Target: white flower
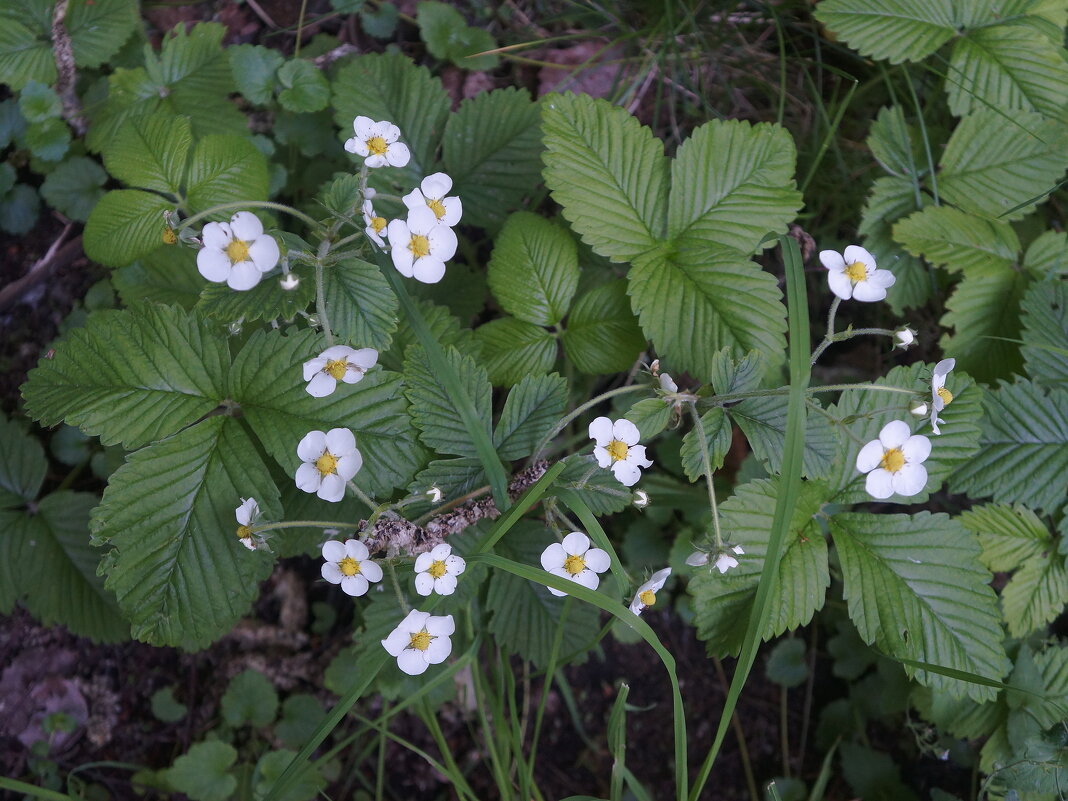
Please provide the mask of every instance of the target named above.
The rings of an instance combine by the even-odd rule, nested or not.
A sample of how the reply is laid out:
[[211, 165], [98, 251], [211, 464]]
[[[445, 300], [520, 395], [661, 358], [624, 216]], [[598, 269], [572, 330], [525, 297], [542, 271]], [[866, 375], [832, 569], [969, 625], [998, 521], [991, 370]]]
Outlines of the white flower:
[[633, 486], [640, 478], [640, 467], [650, 467], [653, 463], [646, 458], [645, 446], [637, 445], [640, 435], [638, 428], [630, 421], [623, 419], [612, 422], [609, 418], [601, 416], [589, 423], [588, 434], [595, 442], [594, 454], [600, 467], [611, 469], [616, 478], [625, 486]]
[[366, 226], [365, 231], [366, 235], [380, 247], [385, 247], [385, 242], [382, 235], [386, 232], [387, 224], [387, 220], [383, 217], [376, 215], [371, 199], [365, 199], [362, 209], [363, 218]]
[[920, 402], [910, 408], [910, 413], [915, 416], [920, 417], [925, 417], [928, 413], [928, 404], [924, 402]]
[[853, 299], [870, 302], [883, 300], [886, 296], [886, 290], [895, 283], [895, 276], [888, 270], [877, 269], [874, 257], [866, 250], [860, 246], [852, 245], [846, 248], [843, 255], [831, 250], [820, 251], [820, 260], [824, 267], [829, 270], [828, 280], [831, 291], [842, 300]]
[[940, 360], [934, 367], [931, 384], [932, 388], [931, 421], [933, 432], [940, 435], [939, 423], [945, 422], [937, 414], [953, 401], [953, 394], [945, 388], [946, 378], [949, 372], [955, 368], [955, 358]]
[[[732, 556], [727, 551], [723, 551], [717, 557], [713, 565], [721, 574], [725, 574], [728, 570], [738, 566], [738, 560]], [[744, 550], [739, 546], [733, 546], [728, 549], [737, 555], [744, 555]]]
[[372, 169], [388, 165], [398, 167], [406, 166], [410, 159], [409, 147], [398, 141], [400, 137], [400, 128], [388, 121], [376, 122], [365, 116], [356, 116], [353, 125], [356, 136], [345, 141], [344, 147], [349, 152], [364, 157], [366, 166]]
[[299, 277], [294, 273], [288, 271], [279, 281], [280, 287], [286, 291], [291, 291], [297, 288], [300, 283]]
[[898, 347], [905, 349], [916, 342], [916, 331], [907, 326], [894, 331], [895, 348]]
[[333, 393], [339, 381], [353, 385], [363, 379], [365, 372], [376, 365], [378, 358], [378, 351], [370, 348], [358, 349], [340, 345], [327, 348], [320, 355], [302, 364], [304, 380], [309, 382], [305, 390], [316, 399]]
[[258, 284], [263, 274], [271, 270], [278, 262], [280, 255], [278, 244], [273, 236], [265, 235], [261, 221], [252, 212], [242, 211], [233, 215], [229, 223], [212, 222], [205, 225], [202, 232], [203, 246], [197, 256], [198, 270], [205, 279], [218, 283], [226, 282], [229, 287], [235, 290], [249, 290]]
[[451, 652], [452, 646], [450, 636], [455, 632], [455, 623], [452, 615], [442, 616], [432, 616], [428, 613], [413, 609], [385, 640], [381, 641], [384, 648], [392, 656], [396, 657], [400, 669], [410, 675], [419, 675], [425, 672], [430, 665], [440, 663], [446, 660]]
[[635, 491], [633, 496], [632, 503], [637, 509], [642, 510], [648, 506], [650, 502], [650, 498], [647, 492], [640, 490]]
[[656, 594], [663, 586], [672, 571], [670, 566], [654, 573], [649, 579], [638, 588], [629, 608], [635, 614], [639, 615], [646, 607], [653, 606], [656, 602]]
[[235, 511], [237, 521], [239, 525], [236, 532], [239, 541], [247, 548], [253, 551], [257, 549], [252, 528], [260, 513], [258, 505], [254, 498], [243, 499], [241, 504]]
[[316, 430], [309, 432], [297, 445], [297, 454], [304, 463], [296, 470], [295, 481], [299, 489], [310, 493], [314, 492], [323, 500], [335, 502], [343, 499], [346, 482], [354, 477], [362, 466], [362, 455], [356, 447], [355, 437], [349, 429], [335, 428], [326, 433]]
[[328, 582], [341, 585], [341, 589], [347, 594], [354, 597], [363, 595], [368, 591], [370, 584], [381, 581], [383, 577], [382, 567], [369, 558], [369, 551], [365, 544], [356, 539], [349, 539], [343, 542], [332, 540], [322, 545], [322, 555], [325, 561], [321, 568], [321, 575]]
[[856, 469], [867, 474], [866, 491], [875, 499], [885, 499], [896, 493], [903, 496], [914, 496], [923, 490], [927, 482], [927, 472], [923, 464], [931, 452], [931, 443], [927, 437], [920, 435], [912, 435], [910, 426], [906, 422], [898, 420], [889, 423], [880, 430], [879, 438], [868, 443], [861, 449], [856, 460]]
[[441, 595], [451, 595], [455, 590], [457, 583], [456, 576], [464, 572], [466, 565], [465, 559], [453, 554], [451, 546], [447, 544], [440, 544], [430, 551], [419, 554], [416, 559], [414, 567], [416, 573], [415, 586], [418, 593], [424, 597], [434, 592]]
[[668, 373], [662, 373], [659, 377], [659, 382], [662, 390], [668, 393], [678, 393], [678, 387], [676, 383]]
[[401, 198], [408, 209], [413, 210], [426, 207], [432, 210], [438, 223], [451, 227], [458, 223], [462, 215], [462, 204], [460, 198], [455, 196], [446, 197], [454, 182], [447, 174], [440, 172], [426, 177], [422, 180], [419, 188], [414, 189], [408, 194]]
[[[541, 564], [544, 570], [595, 590], [599, 584], [599, 574], [610, 568], [610, 555], [600, 548], [591, 548], [590, 540], [584, 533], [575, 531], [568, 534], [561, 543], [550, 544], [541, 554]], [[567, 593], [548, 586], [549, 591], [555, 596], [563, 596]]]
[[387, 232], [391, 245], [391, 255], [395, 268], [406, 277], [413, 277], [424, 283], [437, 283], [445, 274], [445, 262], [455, 254], [457, 246], [457, 237], [450, 227], [437, 224], [437, 218], [431, 209], [425, 207], [409, 211], [407, 220], [392, 220], [388, 225]]
[[433, 485], [424, 493], [431, 503], [440, 503], [443, 498], [443, 493], [439, 486]]

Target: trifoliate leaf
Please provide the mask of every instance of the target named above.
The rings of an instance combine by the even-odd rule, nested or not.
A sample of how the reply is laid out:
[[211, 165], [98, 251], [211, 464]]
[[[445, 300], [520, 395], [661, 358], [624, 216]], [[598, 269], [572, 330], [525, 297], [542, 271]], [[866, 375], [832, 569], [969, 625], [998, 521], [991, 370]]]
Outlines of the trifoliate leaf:
[[0, 509], [21, 506], [35, 499], [45, 478], [47, 467], [47, 461], [42, 447], [38, 440], [25, 432], [24, 427], [0, 414]]
[[112, 282], [124, 305], [131, 306], [142, 301], [180, 307], [188, 311], [193, 308], [205, 286], [205, 281], [198, 271], [196, 265], [196, 252], [192, 249], [170, 246], [161, 246], [138, 261], [112, 272]]
[[660, 142], [628, 112], [603, 100], [568, 93], [550, 95], [542, 99], [543, 136], [546, 149], [544, 178], [554, 200], [563, 207], [563, 215], [585, 242], [599, 254], [618, 262], [630, 261], [657, 248], [666, 230], [669, 165]]
[[73, 220], [86, 221], [95, 205], [104, 194], [102, 187], [108, 177], [103, 168], [94, 160], [80, 156], [74, 156], [64, 161], [46, 177], [40, 188], [41, 195], [49, 205], [58, 210]]
[[919, 61], [932, 53], [957, 34], [957, 13], [952, 0], [844, 0], [827, 0], [816, 10], [816, 19], [847, 44], [866, 56], [896, 64], [905, 61]]
[[203, 417], [226, 398], [226, 376], [229, 360], [226, 345], [205, 323], [181, 310], [158, 306], [144, 306], [135, 310], [98, 312], [90, 316], [86, 327], [73, 330], [56, 345], [54, 358], [41, 360], [22, 389], [28, 414], [46, 426], [63, 422], [81, 427], [84, 432], [100, 436], [103, 445], [119, 443], [130, 450], [167, 436]]
[[481, 346], [482, 362], [492, 383], [497, 386], [511, 386], [529, 375], [541, 375], [550, 371], [557, 360], [558, 344], [553, 333], [537, 325], [506, 317], [493, 320], [480, 326], [475, 331], [475, 335]]
[[244, 291], [235, 291], [224, 283], [206, 283], [201, 279], [202, 292], [196, 306], [196, 311], [206, 317], [225, 323], [251, 322], [257, 320], [292, 320], [313, 302], [315, 295], [314, 279], [310, 269], [294, 271], [300, 281], [295, 288], [287, 289], [282, 286], [282, 278], [276, 273], [267, 275], [252, 289]]
[[[739, 653], [746, 628], [738, 622], [748, 620], [765, 558], [778, 487], [777, 481], [766, 479], [747, 483], [738, 488], [735, 495], [719, 506], [724, 539], [743, 548], [745, 554], [736, 556], [739, 565], [722, 574], [708, 566], [697, 568], [687, 587], [693, 601], [698, 637], [705, 641], [709, 653], [718, 656]], [[771, 610], [762, 638], [768, 640], [790, 629], [806, 624], [823, 604], [830, 581], [824, 536], [813, 517], [827, 498], [827, 486], [821, 482], [804, 482], [791, 519], [771, 598]]]
[[494, 444], [502, 460], [518, 459], [531, 454], [562, 416], [567, 396], [567, 383], [561, 376], [553, 374], [545, 376], [526, 376], [510, 390], [494, 432]]
[[133, 120], [120, 128], [114, 137], [103, 144], [102, 150], [105, 166], [112, 175], [135, 188], [147, 189], [179, 196], [185, 183], [186, 165], [192, 144], [191, 126], [188, 118], [158, 111]]
[[795, 638], [782, 640], [772, 648], [767, 661], [766, 674], [769, 680], [785, 688], [790, 688], [799, 686], [805, 682], [810, 672], [808, 664], [805, 660], [805, 640]]
[[[405, 393], [411, 405], [410, 410], [415, 425], [419, 428], [422, 442], [439, 452], [463, 456], [478, 456], [477, 451], [458, 410], [454, 407], [451, 396], [423, 348], [409, 348], [405, 363]], [[477, 418], [485, 423], [486, 435], [490, 436], [490, 422], [492, 418], [492, 389], [485, 369], [469, 356], [463, 355], [454, 347], [445, 347], [446, 358], [466, 390], [475, 410]]]
[[1060, 389], [1068, 389], [1068, 290], [1062, 281], [1044, 281], [1034, 283], [1028, 289], [1020, 306], [1022, 327], [1021, 338], [1026, 343], [1021, 349], [1028, 376], [1042, 385]]
[[[771, 473], [777, 473], [781, 470], [782, 455], [785, 447], [788, 398], [784, 394], [746, 399], [728, 408], [728, 414], [746, 436], [754, 453]], [[826, 477], [831, 471], [832, 463], [839, 448], [839, 435], [825, 416], [816, 412], [807, 415], [802, 467], [803, 474], [811, 478]]]
[[983, 219], [949, 207], [937, 206], [919, 211], [900, 221], [893, 228], [893, 238], [914, 256], [922, 256], [935, 265], [966, 274], [979, 274], [1012, 268], [1021, 247], [1016, 233], [1008, 223]]
[[939, 322], [946, 329], [952, 329], [953, 333], [944, 333], [940, 341], [943, 352], [955, 356], [959, 368], [968, 371], [981, 381], [993, 381], [1002, 376], [1020, 372], [1022, 357], [1017, 343], [997, 338], [1017, 339], [1020, 333], [1020, 302], [1030, 281], [1028, 273], [1006, 268], [998, 268], [965, 277], [956, 287], [946, 303], [947, 312]]
[[1017, 378], [1016, 383], [1000, 382], [999, 387], [984, 393], [979, 452], [957, 467], [950, 480], [952, 491], [966, 493], [972, 498], [991, 497], [997, 502], [1016, 503], [1051, 511], [1061, 506], [1068, 486], [1068, 391], [1057, 389], [1047, 391], [1032, 382]]
[[538, 215], [527, 212], [516, 212], [509, 217], [496, 238], [488, 269], [489, 286], [502, 309], [521, 320], [544, 326], [553, 326], [566, 315], [578, 285], [579, 273], [577, 250], [571, 235], [564, 229]]
[[452, 5], [434, 0], [422, 0], [417, 5], [417, 15], [416, 20], [420, 30], [420, 36], [433, 56], [442, 60], [448, 60], [462, 69], [479, 70], [491, 70], [497, 65], [499, 58], [498, 54], [474, 55], [497, 48], [496, 42], [488, 32], [483, 29], [468, 26], [462, 15]]
[[[398, 325], [398, 301], [378, 267], [360, 259], [344, 259], [324, 271], [324, 290], [330, 324], [338, 338], [355, 347], [372, 347], [381, 351], [388, 349]], [[310, 285], [314, 288], [314, 282], [308, 281]]]
[[272, 99], [275, 82], [275, 75], [278, 69], [285, 61], [284, 56], [276, 50], [257, 45], [243, 44], [227, 48], [232, 74], [238, 90], [250, 102], [259, 105], [265, 105]]
[[565, 353], [577, 369], [582, 372], [597, 375], [628, 370], [645, 349], [646, 339], [635, 318], [626, 295], [627, 291], [625, 281], [615, 280], [591, 289], [577, 299], [568, 317], [562, 340]]
[[186, 795], [193, 801], [227, 801], [237, 789], [237, 779], [230, 773], [230, 769], [237, 760], [237, 751], [229, 744], [216, 740], [211, 740], [192, 745], [187, 753], [177, 758], [172, 767], [165, 771], [166, 780], [173, 789]]
[[[190, 160], [187, 180], [188, 184], [187, 198], [192, 208], [197, 212], [222, 203], [252, 200], [266, 200], [268, 187], [266, 159], [250, 140], [244, 137], [223, 135], [204, 136], [197, 144]], [[219, 219], [229, 218], [230, 212], [218, 214]]]
[[[830, 527], [842, 566], [845, 596], [850, 616], [864, 641], [892, 656], [916, 660], [996, 680], [1003, 679], [1010, 667], [1003, 648], [1000, 621], [988, 572], [979, 564], [979, 545], [960, 524], [945, 515], [923, 512], [913, 515], [839, 513], [831, 518]], [[906, 671], [926, 685], [981, 702], [996, 698], [996, 689], [905, 666]]]
[[7, 194], [0, 199], [0, 227], [9, 233], [18, 235], [26, 233], [35, 225], [38, 217], [40, 205], [37, 192], [30, 186], [23, 184], [16, 184]]
[[[731, 444], [731, 429], [730, 420], [721, 408], [711, 408], [700, 417], [705, 436], [705, 446], [709, 452], [710, 468], [713, 472], [721, 467]], [[684, 471], [691, 482], [700, 481], [705, 474], [704, 459], [696, 425], [684, 435], [680, 454]], [[669, 410], [668, 406], [661, 401], [656, 401]]]
[[152, 193], [135, 190], [115, 190], [107, 193], [98, 201], [89, 216], [84, 233], [84, 245], [87, 257], [99, 263], [111, 267], [121, 267], [146, 256], [163, 244], [163, 234], [166, 227], [163, 212], [174, 210], [174, 204]]
[[256, 670], [248, 669], [232, 678], [220, 702], [222, 717], [231, 728], [237, 728], [246, 724], [254, 728], [264, 728], [274, 721], [279, 703], [277, 692], [268, 678]]
[[313, 112], [326, 108], [330, 98], [330, 86], [320, 70], [309, 61], [302, 59], [294, 59], [287, 62], [278, 69], [277, 78], [283, 89], [279, 92], [278, 99], [281, 105], [289, 111], [302, 113]]

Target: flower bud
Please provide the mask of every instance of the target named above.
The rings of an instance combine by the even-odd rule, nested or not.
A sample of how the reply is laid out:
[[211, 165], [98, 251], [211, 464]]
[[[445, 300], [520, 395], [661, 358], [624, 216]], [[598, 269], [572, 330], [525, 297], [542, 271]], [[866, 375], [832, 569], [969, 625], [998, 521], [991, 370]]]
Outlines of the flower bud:
[[443, 497], [443, 493], [441, 489], [435, 485], [433, 485], [424, 493], [432, 503], [440, 503]]
[[895, 347], [906, 349], [916, 342], [916, 332], [907, 326], [894, 332]]
[[661, 389], [669, 393], [677, 393], [679, 388], [676, 383], [668, 373], [662, 373], [659, 377], [659, 381]]
[[910, 413], [918, 417], [925, 417], [928, 413], [928, 404], [924, 402], [921, 402], [910, 408]]
[[693, 567], [698, 567], [706, 565], [709, 559], [709, 554], [706, 552], [698, 550], [687, 557], [686, 564]]
[[282, 289], [286, 291], [291, 291], [297, 288], [300, 282], [300, 278], [293, 273], [290, 272], [281, 278], [279, 282]]
[[649, 495], [643, 490], [638, 489], [632, 496], [632, 503], [637, 509], [641, 510], [648, 506], [650, 502]]

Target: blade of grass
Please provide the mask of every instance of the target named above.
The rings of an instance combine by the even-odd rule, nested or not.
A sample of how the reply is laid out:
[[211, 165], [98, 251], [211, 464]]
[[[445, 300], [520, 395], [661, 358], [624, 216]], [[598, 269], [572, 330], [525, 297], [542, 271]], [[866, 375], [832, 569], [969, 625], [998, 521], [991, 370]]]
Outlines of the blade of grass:
[[73, 801], [72, 797], [68, 795], [32, 785], [21, 781], [4, 777], [0, 777], [0, 788], [42, 799], [46, 801]]
[[689, 796], [690, 801], [697, 801], [723, 743], [743, 687], [753, 666], [771, 609], [771, 595], [787, 529], [801, 489], [801, 468], [806, 416], [805, 395], [810, 376], [809, 354], [810, 350], [808, 311], [801, 254], [796, 240], [780, 235], [779, 243], [782, 250], [786, 274], [790, 336], [789, 349], [790, 379], [785, 448], [767, 552], [735, 671], [720, 719], [715, 738]]
[[624, 781], [626, 741], [626, 702], [629, 692], [629, 685], [624, 682], [620, 686], [616, 699], [612, 707], [609, 717], [607, 732], [609, 747], [613, 760], [610, 782], [610, 789], [609, 798], [613, 801], [622, 801], [622, 796]]
[[832, 773], [833, 758], [838, 746], [838, 741], [837, 739], [827, 753], [822, 763], [820, 772], [816, 780], [808, 797], [808, 801], [822, 801], [831, 777]]
[[608, 553], [611, 558], [611, 570], [619, 587], [619, 591], [624, 593], [630, 589], [631, 582], [611, 542], [586, 504], [573, 497], [569, 502], [564, 502], [576, 515], [593, 540], [595, 545]]

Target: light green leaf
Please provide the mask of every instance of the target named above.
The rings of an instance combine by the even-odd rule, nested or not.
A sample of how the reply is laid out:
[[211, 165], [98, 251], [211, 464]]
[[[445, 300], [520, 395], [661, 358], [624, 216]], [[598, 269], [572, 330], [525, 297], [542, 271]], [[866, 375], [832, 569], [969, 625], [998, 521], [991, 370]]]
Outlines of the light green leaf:
[[158, 306], [144, 306], [135, 310], [98, 312], [89, 317], [86, 327], [73, 330], [56, 345], [54, 358], [41, 360], [22, 389], [28, 413], [47, 427], [63, 421], [80, 427], [86, 433], [99, 436], [103, 445], [119, 443], [130, 450], [167, 436], [205, 416], [226, 397], [226, 373], [230, 362], [225, 343], [205, 323], [181, 310]]
[[557, 359], [558, 343], [552, 333], [536, 325], [512, 318], [506, 317], [492, 320], [475, 330], [475, 337], [481, 345], [482, 361], [491, 382], [497, 386], [510, 386], [521, 381], [526, 375], [540, 375], [550, 371]]
[[541, 180], [542, 155], [540, 109], [525, 91], [511, 87], [478, 94], [462, 102], [457, 112], [448, 116], [442, 142], [442, 159], [445, 171], [454, 181], [453, 193], [463, 198], [464, 222], [483, 227], [494, 227], [503, 222], [507, 214], [520, 206], [524, 198], [532, 194]]
[[84, 233], [84, 245], [87, 257], [99, 263], [112, 267], [121, 267], [146, 256], [163, 243], [162, 237], [165, 227], [163, 212], [174, 209], [174, 204], [154, 194], [137, 190], [117, 190], [106, 193], [96, 204], [89, 216]]
[[818, 8], [815, 14], [817, 20], [831, 30], [839, 39], [866, 56], [896, 64], [905, 61], [918, 61], [931, 54], [957, 34], [957, 23], [953, 0], [825, 0]]
[[774, 277], [751, 262], [729, 252], [711, 253], [705, 248], [679, 253], [673, 257], [655, 256], [641, 259], [630, 269], [628, 291], [633, 306], [640, 316], [642, 329], [652, 340], [659, 354], [673, 365], [690, 373], [700, 380], [706, 380], [711, 374], [713, 353], [729, 346], [738, 357], [751, 350], [761, 351], [771, 363], [779, 363], [785, 351], [785, 308], [781, 301], [782, 294]]
[[[709, 410], [700, 417], [705, 435], [705, 444], [709, 452], [710, 466], [713, 471], [718, 470], [723, 464], [725, 456], [731, 445], [731, 426], [728, 418], [721, 408], [716, 407]], [[680, 453], [683, 470], [691, 482], [700, 481], [704, 475], [704, 465], [697, 428], [693, 427], [684, 435]], [[659, 405], [670, 412], [670, 407], [656, 399]]]
[[[916, 515], [866, 514], [842, 513], [831, 517], [830, 527], [842, 566], [845, 596], [850, 616], [864, 641], [892, 656], [922, 661], [996, 680], [1002, 679], [1011, 667], [1003, 649], [1001, 627], [988, 572], [978, 563], [979, 546], [961, 525], [945, 515], [922, 512]], [[995, 688], [965, 682], [906, 666], [905, 670], [926, 685], [981, 702], [996, 698]]]
[[[776, 474], [780, 471], [783, 451], [785, 444], [788, 399], [786, 395], [750, 398], [728, 408], [729, 415], [746, 436], [754, 453], [771, 473]], [[832, 463], [839, 447], [839, 437], [837, 432], [829, 423], [826, 417], [818, 413], [808, 413], [806, 423], [806, 432], [803, 453], [802, 474], [810, 478], [826, 477], [831, 471]]]
[[[746, 629], [737, 622], [748, 619], [765, 559], [778, 486], [777, 481], [764, 479], [741, 485], [733, 496], [719, 506], [724, 539], [743, 548], [744, 554], [738, 556], [739, 565], [723, 574], [701, 567], [687, 585], [693, 600], [698, 637], [705, 641], [709, 654], [721, 656], [738, 654]], [[822, 607], [830, 582], [825, 539], [814, 518], [827, 497], [827, 486], [820, 482], [804, 482], [793, 513], [772, 593], [771, 610], [762, 637], [765, 641], [809, 622], [816, 611]]]
[[[409, 348], [405, 362], [405, 393], [411, 405], [410, 412], [425, 444], [441, 453], [468, 456], [478, 455], [458, 411], [453, 405], [446, 387], [421, 347]], [[492, 389], [485, 369], [469, 356], [463, 355], [454, 346], [444, 348], [446, 357], [468, 394], [479, 420], [483, 421], [489, 438], [492, 415]]]
[[278, 695], [271, 681], [261, 673], [252, 669], [247, 669], [231, 679], [220, 701], [220, 707], [223, 718], [230, 727], [237, 728], [246, 724], [254, 728], [264, 728], [274, 721], [279, 705]]
[[703, 249], [729, 248], [745, 254], [752, 253], [767, 233], [783, 233], [803, 202], [793, 180], [796, 152], [791, 135], [782, 127], [765, 123], [755, 125], [739, 120], [712, 120], [696, 129], [679, 149], [671, 169], [672, 179], [668, 210], [668, 233], [680, 248]]
[[1037, 111], [1049, 117], [1058, 117], [1068, 101], [1068, 64], [1065, 60], [1063, 47], [1052, 42], [1039, 32], [1025, 27], [998, 25], [965, 31], [954, 46], [947, 72], [946, 89], [950, 109], [953, 114], [962, 116], [978, 109], [992, 107], [1015, 116], [1012, 111]]
[[187, 311], [193, 308], [206, 284], [196, 267], [196, 253], [193, 249], [163, 245], [138, 261], [114, 271], [112, 275], [112, 282], [124, 305], [131, 306], [141, 301], [181, 307]]
[[1034, 380], [1043, 385], [1060, 389], [1068, 389], [1068, 290], [1063, 281], [1034, 282], [1026, 293], [1020, 306], [1022, 327], [1021, 338], [1027, 344], [1020, 349], [1025, 361], [1027, 374]]
[[378, 368], [370, 370], [361, 381], [352, 385], [340, 384], [333, 394], [325, 398], [314, 398], [307, 393], [301, 367], [304, 362], [318, 355], [325, 347], [314, 332], [306, 330], [286, 336], [277, 331], [260, 331], [253, 335], [234, 360], [230, 381], [230, 397], [240, 403], [245, 417], [270, 455], [292, 476], [301, 462], [296, 453], [297, 444], [309, 431], [345, 427], [353, 431], [365, 464], [353, 481], [371, 495], [386, 495], [394, 488], [406, 486], [423, 460], [423, 451], [415, 441], [401, 388], [400, 376]]
[[[189, 162], [187, 199], [194, 211], [201, 211], [218, 204], [249, 200], [266, 200], [268, 184], [266, 158], [250, 140], [244, 137], [221, 135], [212, 135], [203, 137], [198, 143]], [[216, 216], [221, 218], [230, 216], [231, 211]]]
[[666, 428], [672, 417], [672, 405], [658, 397], [644, 399], [634, 403], [623, 417], [634, 423], [639, 430], [641, 439], [648, 439], [658, 434]]
[[46, 35], [42, 36], [38, 30], [11, 19], [4, 19], [0, 25], [0, 74], [4, 74], [4, 80], [13, 91], [17, 91], [34, 81], [49, 85], [55, 83], [57, 76], [54, 58]]
[[330, 86], [320, 70], [309, 61], [302, 59], [294, 59], [285, 63], [277, 72], [277, 78], [283, 89], [279, 92], [278, 99], [281, 105], [289, 111], [305, 113], [319, 111], [328, 105], [330, 97]]
[[1036, 277], [1045, 277], [1068, 274], [1068, 233], [1053, 231], [1047, 231], [1040, 235], [1028, 246], [1024, 259], [1024, 267]]
[[265, 105], [272, 99], [275, 83], [275, 75], [278, 69], [285, 61], [284, 56], [276, 50], [257, 45], [243, 44], [227, 48], [234, 80], [238, 89], [245, 98], [256, 105]]
[[1016, 383], [1001, 382], [998, 388], [984, 393], [979, 451], [955, 470], [950, 481], [952, 491], [967, 493], [971, 498], [992, 497], [996, 502], [1015, 503], [1051, 511], [1062, 506], [1068, 484], [1068, 392], [1058, 389], [1046, 391], [1029, 381], [1017, 378]]
[[1050, 543], [1051, 536], [1046, 526], [1033, 511], [1021, 505], [1011, 506], [1007, 504], [984, 504], [963, 512], [957, 517], [965, 528], [977, 534], [982, 548], [981, 561], [992, 571], [1013, 571], [1027, 561], [1040, 556]]
[[959, 367], [969, 372], [979, 380], [988, 382], [1021, 370], [1022, 358], [1018, 344], [989, 337], [1018, 338], [1020, 330], [1020, 302], [1030, 281], [1027, 273], [1003, 267], [963, 278], [946, 302], [947, 312], [939, 322], [946, 329], [952, 329], [954, 334], [944, 333], [940, 341], [943, 352], [955, 356]]
[[176, 197], [180, 195], [185, 180], [186, 164], [192, 144], [191, 126], [188, 118], [159, 111], [133, 120], [120, 128], [114, 137], [103, 144], [102, 153], [105, 165], [112, 175], [134, 187], [168, 193]]
[[516, 212], [509, 217], [496, 238], [488, 269], [488, 280], [491, 291], [504, 310], [519, 319], [542, 326], [553, 326], [566, 315], [579, 282], [578, 251], [569, 232], [538, 215], [527, 212]]
[[951, 136], [941, 159], [938, 187], [943, 199], [967, 212], [1003, 220], [1017, 220], [1034, 210], [1034, 204], [1021, 205], [1034, 198], [1039, 200], [1059, 182], [1068, 164], [1068, 148], [1062, 128], [1036, 113], [1017, 112], [1008, 117], [1001, 110], [983, 109], [964, 118]]
[[188, 752], [176, 759], [173, 766], [164, 772], [167, 782], [177, 791], [185, 794], [193, 801], [227, 801], [237, 789], [237, 779], [230, 773], [230, 769], [237, 760], [237, 751], [229, 744], [216, 740], [211, 740], [192, 745]]
[[766, 371], [766, 361], [759, 351], [751, 351], [737, 360], [732, 358], [730, 348], [725, 348], [716, 352], [712, 358], [711, 383], [717, 395], [731, 394], [751, 391], [759, 388]]
[[510, 390], [494, 433], [494, 444], [502, 460], [513, 460], [530, 455], [563, 414], [567, 393], [567, 382], [556, 373], [546, 376], [526, 376]]
[[102, 187], [108, 177], [103, 168], [94, 160], [80, 156], [74, 156], [64, 161], [46, 177], [40, 188], [41, 195], [49, 205], [58, 210], [73, 220], [86, 221], [95, 205], [104, 194]]
[[635, 318], [626, 295], [626, 285], [621, 279], [598, 286], [579, 297], [572, 308], [562, 340], [565, 353], [579, 371], [596, 375], [628, 370], [646, 347], [646, 339]]
[[[383, 351], [388, 348], [398, 325], [398, 301], [377, 266], [360, 259], [343, 259], [325, 270], [324, 275], [325, 296], [331, 326], [338, 338], [355, 347], [371, 347]], [[313, 289], [315, 283], [309, 281]]]
[[568, 93], [548, 95], [542, 102], [543, 136], [546, 149], [544, 179], [555, 201], [563, 207], [563, 215], [585, 242], [598, 253], [617, 262], [630, 261], [657, 248], [666, 228], [668, 175], [668, 162], [663, 153], [663, 144], [626, 111], [603, 100]]
[[885, 107], [880, 110], [875, 121], [870, 128], [867, 143], [874, 157], [885, 171], [896, 177], [909, 179], [908, 183], [911, 187], [914, 179], [920, 177], [926, 170], [919, 165], [927, 165], [923, 155], [922, 139], [917, 127], [907, 124], [902, 107], [895, 105]]
[[167, 439], [129, 455], [125, 464], [112, 475], [100, 506], [94, 510], [91, 525], [95, 540], [113, 545], [105, 587], [116, 594], [120, 608], [133, 625], [133, 636], [150, 644], [199, 649], [226, 633], [250, 607], [259, 590], [258, 584], [271, 572], [272, 560], [265, 552], [251, 552], [237, 540], [234, 512], [242, 498], [255, 498], [267, 519], [281, 519], [278, 490], [243, 425], [232, 417], [213, 416]]
[[47, 467], [47, 462], [43, 448], [37, 439], [25, 432], [24, 427], [0, 414], [0, 509], [21, 506], [35, 499], [45, 478]]
[[922, 256], [936, 266], [944, 266], [952, 271], [973, 274], [1000, 271], [1014, 266], [1020, 246], [1016, 233], [1008, 223], [980, 218], [950, 207], [938, 206], [918, 211], [893, 226], [893, 238], [914, 256]]
[[294, 289], [283, 289], [279, 275], [268, 275], [249, 291], [235, 291], [224, 283], [208, 283], [201, 280], [202, 291], [195, 308], [198, 313], [224, 323], [237, 323], [261, 320], [293, 320], [313, 302], [315, 295], [314, 277], [309, 269], [295, 273], [302, 279]]
[[119, 50], [140, 22], [139, 8], [136, 0], [72, 0], [68, 6], [65, 23], [71, 42], [76, 65], [85, 68], [95, 68], [107, 61]]

